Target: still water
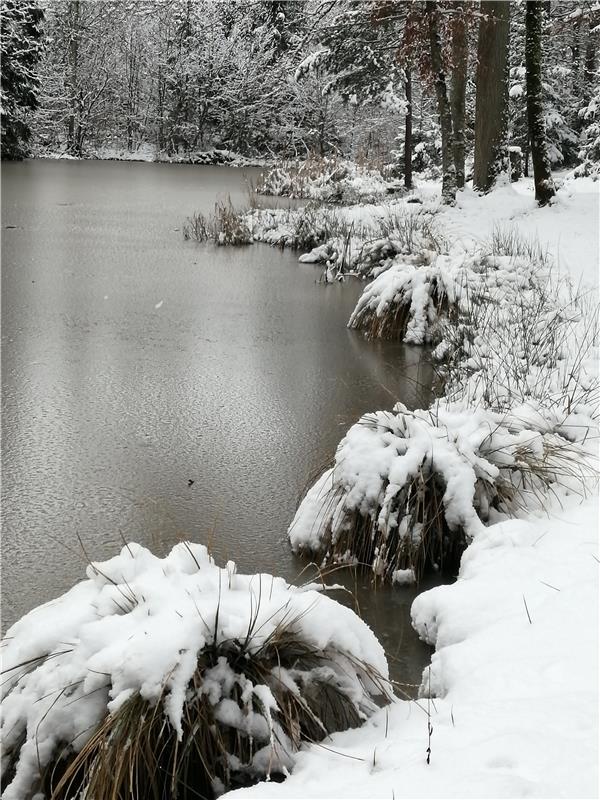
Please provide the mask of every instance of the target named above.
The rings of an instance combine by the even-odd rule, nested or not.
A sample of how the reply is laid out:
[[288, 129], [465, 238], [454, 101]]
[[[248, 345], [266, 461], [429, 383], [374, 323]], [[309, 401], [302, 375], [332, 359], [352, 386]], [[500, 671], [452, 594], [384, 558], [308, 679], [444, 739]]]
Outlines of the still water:
[[[391, 407], [397, 398], [412, 406], [427, 400], [418, 386], [431, 380], [416, 348], [368, 341], [344, 327], [362, 287], [358, 282], [325, 286], [318, 283], [320, 269], [298, 263], [296, 255], [262, 245], [231, 249], [183, 241], [183, 220], [194, 211], [210, 211], [218, 197], [243, 204], [251, 171], [220, 167], [135, 163], [47, 161], [2, 164], [2, 236], [3, 630], [27, 610], [61, 593], [84, 576], [85, 558], [104, 559], [118, 551], [124, 539], [141, 542], [162, 554], [183, 537], [208, 544], [219, 563], [232, 557], [242, 571], [268, 571], [294, 580], [305, 564], [288, 550], [286, 531], [306, 483], [332, 455], [344, 431], [364, 412]], [[430, 653], [410, 629], [409, 611], [414, 589], [372, 589], [366, 577], [343, 579], [356, 593], [361, 612], [392, 655], [394, 677], [408, 683], [417, 682]]]

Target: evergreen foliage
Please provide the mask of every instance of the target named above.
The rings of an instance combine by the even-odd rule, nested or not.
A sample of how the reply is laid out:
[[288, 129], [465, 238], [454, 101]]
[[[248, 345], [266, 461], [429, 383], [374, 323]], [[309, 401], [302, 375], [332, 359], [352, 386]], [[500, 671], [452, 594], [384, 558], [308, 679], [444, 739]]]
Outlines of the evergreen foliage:
[[2, 158], [9, 159], [20, 159], [28, 155], [28, 144], [31, 136], [30, 121], [30, 113], [37, 107], [39, 82], [37, 67], [42, 48], [42, 31], [43, 13], [36, 0], [3, 0], [1, 7], [1, 29], [2, 51], [1, 74], [1, 102]]

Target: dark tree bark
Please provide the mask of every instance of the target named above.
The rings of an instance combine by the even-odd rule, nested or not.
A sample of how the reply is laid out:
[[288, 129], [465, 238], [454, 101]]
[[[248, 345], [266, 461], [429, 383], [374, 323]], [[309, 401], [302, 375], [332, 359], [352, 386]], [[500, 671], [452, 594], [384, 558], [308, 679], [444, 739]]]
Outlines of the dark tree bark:
[[526, 4], [526, 33], [525, 52], [528, 124], [534, 175], [535, 194], [538, 205], [546, 205], [556, 193], [550, 169], [544, 121], [542, 91], [542, 39], [543, 17], [543, 0], [529, 0]]
[[442, 59], [442, 40], [439, 22], [439, 12], [438, 3], [433, 0], [426, 0], [426, 12], [429, 36], [431, 64], [436, 94], [441, 131], [442, 145], [442, 202], [446, 204], [454, 204], [456, 196], [456, 171], [454, 163], [453, 148], [452, 114], [448, 97], [446, 77]]
[[506, 166], [508, 114], [508, 51], [510, 20], [510, 3], [484, 0], [480, 3], [482, 16], [480, 21], [478, 43], [478, 59], [476, 83], [475, 156], [473, 182], [473, 187], [485, 193], [491, 189], [498, 174]]
[[412, 119], [413, 115], [412, 106], [412, 78], [410, 69], [408, 66], [405, 71], [406, 78], [405, 87], [405, 95], [407, 103], [407, 108], [405, 118], [404, 162], [404, 184], [406, 189], [412, 189]]
[[456, 174], [456, 184], [458, 189], [463, 188], [465, 183], [465, 101], [467, 78], [468, 50], [467, 27], [465, 13], [467, 2], [452, 8], [453, 13], [451, 26], [452, 36], [452, 63], [451, 104], [453, 131], [453, 155]]

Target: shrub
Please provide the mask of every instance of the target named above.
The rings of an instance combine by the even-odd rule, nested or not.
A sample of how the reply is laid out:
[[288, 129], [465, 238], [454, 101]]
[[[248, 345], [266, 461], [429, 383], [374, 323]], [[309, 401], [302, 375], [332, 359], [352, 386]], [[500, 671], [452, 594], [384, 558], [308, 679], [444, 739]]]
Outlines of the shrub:
[[288, 533], [293, 551], [310, 553], [324, 564], [348, 564], [366, 567], [377, 577], [405, 580], [407, 569], [418, 580], [427, 566], [455, 574], [463, 550], [494, 508], [511, 515], [526, 505], [530, 506], [561, 484], [581, 489], [596, 474], [584, 451], [565, 437], [569, 427], [563, 419], [552, 421], [533, 405], [527, 405], [503, 415], [481, 408], [438, 402], [430, 409], [411, 412], [399, 403], [393, 412], [382, 411], [365, 415], [352, 427], [338, 446], [333, 467], [326, 471], [309, 490], [300, 505]]
[[319, 741], [333, 731], [360, 725], [389, 695], [386, 656], [371, 631], [351, 610], [312, 590], [296, 589], [278, 577], [238, 575], [231, 561], [224, 570], [216, 566], [203, 546], [182, 543], [163, 560], [136, 544], [127, 545], [115, 559], [88, 566], [88, 578], [63, 596], [27, 614], [11, 628], [3, 645], [4, 695], [2, 703], [3, 765], [3, 798], [25, 800], [39, 792], [54, 800], [72, 798], [212, 798], [228, 789], [267, 778], [282, 780], [302, 742]]

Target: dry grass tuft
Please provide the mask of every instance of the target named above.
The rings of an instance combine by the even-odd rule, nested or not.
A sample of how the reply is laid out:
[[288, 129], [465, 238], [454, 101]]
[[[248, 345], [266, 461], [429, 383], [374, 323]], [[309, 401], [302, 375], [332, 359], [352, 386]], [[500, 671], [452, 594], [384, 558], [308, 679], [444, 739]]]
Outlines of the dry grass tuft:
[[219, 245], [237, 245], [248, 244], [252, 242], [252, 233], [245, 219], [245, 212], [235, 209], [230, 199], [226, 202], [216, 202], [213, 214], [208, 217], [200, 213], [196, 213], [185, 222], [183, 229], [183, 235], [186, 240], [192, 239], [200, 242], [213, 241]]
[[[198, 656], [197, 667], [189, 685], [183, 709], [180, 737], [170, 722], [165, 709], [169, 697], [166, 691], [154, 705], [135, 693], [93, 731], [81, 749], [75, 750], [69, 741], [57, 745], [56, 754], [42, 772], [38, 788], [48, 800], [151, 800], [213, 798], [228, 790], [256, 783], [258, 779], [283, 780], [293, 763], [292, 758], [303, 742], [318, 742], [333, 732], [357, 727], [365, 720], [364, 705], [347, 688], [343, 671], [356, 673], [373, 708], [392, 697], [388, 681], [371, 666], [353, 658], [351, 654], [320, 650], [306, 642], [296, 631], [293, 620], [279, 626], [258, 648], [254, 642], [256, 615], [245, 640], [224, 641], [205, 648]], [[224, 668], [230, 670], [228, 717], [237, 717], [235, 725], [219, 714], [212, 692]], [[5, 754], [4, 788], [11, 782], [23, 741]]]

